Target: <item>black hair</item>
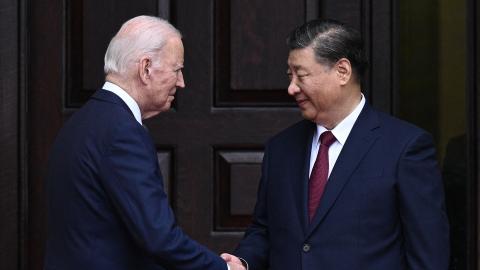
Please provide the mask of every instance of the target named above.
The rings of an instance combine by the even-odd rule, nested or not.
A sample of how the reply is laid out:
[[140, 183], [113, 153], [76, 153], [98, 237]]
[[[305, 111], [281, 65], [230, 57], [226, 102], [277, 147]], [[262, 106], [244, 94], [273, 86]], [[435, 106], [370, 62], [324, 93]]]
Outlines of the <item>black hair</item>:
[[323, 64], [331, 66], [335, 64], [340, 58], [345, 58], [349, 60], [352, 66], [352, 71], [358, 82], [362, 81], [365, 73], [368, 66], [368, 62], [363, 54], [362, 45], [363, 44], [360, 33], [354, 29], [334, 20], [326, 19], [317, 19], [308, 22], [298, 27], [291, 32], [287, 39], [287, 44], [290, 50], [306, 48], [311, 46], [314, 51], [317, 62]]

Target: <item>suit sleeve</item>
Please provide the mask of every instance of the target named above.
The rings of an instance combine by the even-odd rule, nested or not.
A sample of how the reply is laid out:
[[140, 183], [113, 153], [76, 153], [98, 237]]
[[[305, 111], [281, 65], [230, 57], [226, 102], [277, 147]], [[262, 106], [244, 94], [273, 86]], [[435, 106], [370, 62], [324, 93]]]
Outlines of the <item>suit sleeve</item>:
[[125, 123], [120, 125], [114, 133], [111, 142], [102, 160], [101, 169], [101, 181], [115, 208], [135, 242], [139, 247], [149, 254], [160, 264], [170, 269], [205, 269], [226, 270], [227, 266], [221, 258], [190, 238], [177, 226], [173, 212], [169, 205], [167, 197], [163, 189], [163, 181], [160, 173], [154, 148], [148, 135], [140, 125]]
[[424, 133], [412, 139], [406, 148], [399, 162], [398, 173], [398, 181], [399, 211], [402, 224], [408, 269], [428, 269], [437, 270], [448, 269], [449, 255], [449, 228], [445, 208], [443, 187], [440, 174], [436, 160], [435, 150], [431, 136]]
[[268, 177], [268, 146], [265, 151], [265, 155], [262, 164], [262, 175], [257, 194], [257, 200], [254, 211], [253, 220], [251, 224], [246, 231], [244, 237], [233, 254], [245, 260], [248, 264], [250, 269], [261, 270], [268, 269], [269, 240], [268, 225], [267, 197]]

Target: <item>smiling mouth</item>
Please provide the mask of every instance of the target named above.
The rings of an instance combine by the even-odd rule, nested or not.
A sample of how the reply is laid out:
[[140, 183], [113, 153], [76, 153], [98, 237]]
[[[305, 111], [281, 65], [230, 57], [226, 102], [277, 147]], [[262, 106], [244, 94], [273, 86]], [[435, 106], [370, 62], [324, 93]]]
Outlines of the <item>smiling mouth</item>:
[[302, 105], [307, 102], [307, 99], [302, 99], [300, 100], [296, 100], [298, 106], [299, 104], [299, 106]]

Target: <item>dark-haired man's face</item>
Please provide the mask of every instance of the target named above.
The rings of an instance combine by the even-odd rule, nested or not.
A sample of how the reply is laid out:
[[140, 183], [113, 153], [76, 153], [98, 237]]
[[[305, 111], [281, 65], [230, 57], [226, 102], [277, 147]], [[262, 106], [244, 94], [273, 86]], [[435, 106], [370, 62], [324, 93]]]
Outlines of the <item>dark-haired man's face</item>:
[[329, 128], [335, 119], [342, 104], [346, 93], [342, 93], [342, 90], [340, 86], [339, 75], [334, 65], [331, 67], [325, 64], [321, 64], [316, 61], [313, 49], [309, 47], [290, 51], [288, 59], [288, 73], [290, 80], [290, 84], [288, 88], [288, 93], [295, 98], [304, 118]]

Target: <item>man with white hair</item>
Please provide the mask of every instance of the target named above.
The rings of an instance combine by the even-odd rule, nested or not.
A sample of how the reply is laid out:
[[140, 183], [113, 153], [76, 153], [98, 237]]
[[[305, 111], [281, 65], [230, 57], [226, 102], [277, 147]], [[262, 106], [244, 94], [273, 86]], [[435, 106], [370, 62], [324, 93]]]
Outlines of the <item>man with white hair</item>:
[[242, 265], [228, 265], [217, 255], [188, 237], [177, 225], [164, 190], [154, 145], [146, 130], [142, 126], [142, 121], [169, 109], [177, 88], [185, 88], [182, 71], [184, 58], [184, 52], [180, 33], [168, 22], [159, 18], [147, 16], [140, 16], [127, 21], [111, 41], [105, 56], [106, 84], [92, 96], [90, 100], [67, 121], [55, 140], [50, 156], [47, 178], [48, 204], [48, 236], [45, 269], [119, 270], [154, 269], [209, 269], [213, 270], [242, 269]]

